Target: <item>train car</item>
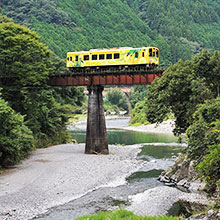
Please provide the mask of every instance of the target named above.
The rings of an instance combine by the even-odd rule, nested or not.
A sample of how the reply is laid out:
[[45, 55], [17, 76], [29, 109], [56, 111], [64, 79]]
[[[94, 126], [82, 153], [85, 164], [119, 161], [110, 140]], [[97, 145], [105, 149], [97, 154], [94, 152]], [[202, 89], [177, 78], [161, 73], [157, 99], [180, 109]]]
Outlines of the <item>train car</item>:
[[159, 49], [155, 47], [145, 47], [137, 48], [125, 47], [120, 48], [102, 49], [92, 49], [88, 51], [70, 52], [67, 53], [67, 60], [66, 67], [72, 70], [80, 68], [87, 68], [100, 67], [98, 68], [112, 66], [116, 67], [123, 66], [134, 65], [132, 66], [143, 65], [150, 67], [148, 68], [153, 68], [159, 65]]

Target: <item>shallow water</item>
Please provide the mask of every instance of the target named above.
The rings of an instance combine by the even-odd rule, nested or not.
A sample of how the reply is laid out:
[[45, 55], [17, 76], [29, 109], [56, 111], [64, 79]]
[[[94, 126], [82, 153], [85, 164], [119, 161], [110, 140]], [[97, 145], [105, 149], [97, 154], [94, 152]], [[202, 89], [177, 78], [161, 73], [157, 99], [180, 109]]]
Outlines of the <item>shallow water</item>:
[[[176, 137], [171, 134], [151, 133], [138, 132], [132, 131], [120, 130], [120, 128], [129, 126], [129, 118], [119, 118], [121, 119], [116, 119], [106, 120], [107, 133], [108, 141], [109, 144], [132, 145], [131, 144], [152, 143], [168, 143], [177, 142], [178, 140]], [[85, 143], [86, 137], [86, 125], [87, 124], [84, 123], [77, 125], [70, 130], [71, 134], [73, 139], [74, 139], [79, 143]]]
[[[129, 118], [125, 118], [123, 119], [107, 120], [107, 126], [108, 140], [109, 144], [117, 144], [124, 145], [125, 149], [127, 145], [144, 143], [141, 152], [137, 155], [137, 159], [143, 161], [143, 165], [141, 169], [126, 178], [128, 184], [115, 187], [102, 187], [91, 192], [66, 204], [52, 208], [46, 213], [33, 219], [54, 220], [65, 220], [74, 219], [82, 215], [93, 214], [103, 210], [110, 210], [122, 205], [127, 206], [129, 203], [129, 196], [144, 192], [146, 190], [162, 185], [157, 179], [161, 172], [169, 168], [173, 164], [177, 154], [183, 149], [183, 146], [177, 143], [177, 138], [172, 135], [165, 134], [147, 133], [134, 132], [132, 131], [118, 130], [118, 128], [128, 126]], [[71, 133], [74, 139], [76, 139], [78, 143], [84, 143], [85, 141], [86, 128], [85, 124], [80, 124], [71, 130]]]

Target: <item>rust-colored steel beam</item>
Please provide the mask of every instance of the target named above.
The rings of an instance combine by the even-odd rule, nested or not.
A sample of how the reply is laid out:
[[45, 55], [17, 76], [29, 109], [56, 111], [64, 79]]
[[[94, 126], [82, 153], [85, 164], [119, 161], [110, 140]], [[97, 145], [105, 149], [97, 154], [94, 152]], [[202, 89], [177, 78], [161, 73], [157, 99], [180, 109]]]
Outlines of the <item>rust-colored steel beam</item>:
[[147, 84], [151, 84], [155, 78], [159, 78], [161, 77], [164, 70], [160, 70], [156, 69], [157, 70], [153, 70], [130, 73], [132, 72], [107, 73], [94, 73], [90, 74], [78, 73], [68, 73], [56, 75], [52, 76], [48, 81], [48, 84], [52, 86], [86, 86], [107, 85], [132, 85]]

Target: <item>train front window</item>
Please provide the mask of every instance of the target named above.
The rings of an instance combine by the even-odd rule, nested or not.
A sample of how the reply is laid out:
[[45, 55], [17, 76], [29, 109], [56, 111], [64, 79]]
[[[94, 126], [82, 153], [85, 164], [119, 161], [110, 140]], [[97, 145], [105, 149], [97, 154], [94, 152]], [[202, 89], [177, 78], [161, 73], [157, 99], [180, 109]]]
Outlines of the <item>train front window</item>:
[[156, 50], [156, 57], [159, 57], [159, 52], [160, 51]]
[[70, 57], [70, 61], [72, 61], [72, 57]]
[[84, 55], [84, 61], [87, 60], [89, 60], [89, 55]]
[[75, 58], [75, 61], [78, 61], [79, 57], [77, 55]]
[[69, 61], [69, 57], [67, 57], [67, 61]]
[[92, 60], [97, 60], [97, 55], [92, 55]]
[[149, 51], [149, 57], [152, 57], [153, 53], [152, 52], [152, 48], [150, 48]]
[[114, 59], [119, 59], [120, 58], [120, 54], [119, 53], [115, 53], [114, 55]]
[[103, 54], [99, 54], [99, 60], [104, 60], [105, 59], [105, 55]]
[[107, 59], [112, 59], [112, 54], [107, 54]]

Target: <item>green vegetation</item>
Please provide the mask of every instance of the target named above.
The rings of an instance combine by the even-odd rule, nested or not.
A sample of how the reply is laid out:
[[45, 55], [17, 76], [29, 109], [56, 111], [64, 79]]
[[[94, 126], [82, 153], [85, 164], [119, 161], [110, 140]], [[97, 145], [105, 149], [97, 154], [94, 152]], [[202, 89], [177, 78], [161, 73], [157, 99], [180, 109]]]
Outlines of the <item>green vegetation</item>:
[[133, 110], [132, 111], [130, 122], [130, 125], [137, 126], [143, 124], [150, 124], [147, 122], [146, 113], [146, 108], [145, 101], [140, 101], [138, 102], [137, 102]]
[[150, 29], [148, 25], [126, 4], [120, 0], [109, 1], [100, 1], [76, 0], [73, 5], [72, 0], [53, 0], [49, 2], [45, 0], [37, 1], [30, 1], [26, 0], [20, 1], [6, 1], [2, 0], [0, 5], [4, 10], [5, 14], [14, 19], [17, 23], [28, 25], [31, 29], [36, 31], [41, 36], [41, 40], [49, 46], [49, 48], [62, 58], [66, 58], [66, 51], [85, 50], [93, 48], [100, 48], [117, 47], [130, 46], [137, 47], [149, 45], [153, 45], [158, 46], [161, 50], [162, 59], [165, 59], [169, 61], [170, 53], [169, 46], [163, 37]]
[[14, 19], [19, 24], [26, 25], [37, 32], [41, 36], [41, 40], [49, 46], [49, 48], [62, 58], [64, 59], [67, 51], [82, 50], [87, 50], [93, 48], [97, 48], [131, 46], [135, 47], [139, 46], [154, 45], [160, 48], [161, 56], [161, 63], [169, 64], [177, 62], [179, 58], [186, 60], [190, 58], [192, 54], [200, 52], [204, 47], [213, 50], [220, 49], [220, 1], [202, 0], [197, 1], [189, 0], [164, 1], [142, 0], [113, 0], [115, 1], [76, 0], [73, 5], [72, 0], [54, 0], [48, 1], [44, 0], [34, 1], [24, 0], [20, 1], [6, 0], [2, 0], [0, 6], [3, 10], [5, 14]]
[[207, 191], [214, 192], [220, 181], [219, 153], [220, 139], [219, 127], [220, 111], [219, 85], [220, 81], [219, 72], [220, 74], [220, 52], [216, 51], [213, 55], [206, 51], [202, 51], [202, 52], [189, 61], [184, 62], [180, 60], [178, 63], [172, 66], [164, 73], [163, 77], [153, 82], [148, 91], [146, 99], [146, 107], [145, 105], [147, 121], [159, 123], [166, 119], [167, 114], [172, 113], [175, 118], [175, 134], [179, 135], [186, 132], [188, 143], [186, 150], [188, 157], [195, 161], [195, 166], [207, 183]]
[[146, 102], [147, 108], [146, 107], [147, 120], [152, 123], [159, 123], [163, 121], [167, 116], [167, 114], [172, 113], [175, 118], [175, 127], [174, 132], [178, 135], [185, 132], [188, 127], [192, 124], [193, 118], [193, 114], [197, 108], [197, 105], [204, 102], [206, 99], [210, 99], [216, 97], [218, 93], [218, 79], [216, 74], [214, 70], [218, 68], [218, 59], [219, 53], [217, 52], [212, 56], [206, 51], [202, 51], [202, 52], [189, 61], [184, 62], [180, 60], [178, 63], [172, 66], [164, 73], [162, 78], [154, 81], [147, 94]]
[[186, 152], [188, 153], [189, 157], [196, 161], [196, 168], [201, 172], [202, 176], [208, 184], [210, 188], [214, 191], [217, 186], [217, 182], [220, 181], [220, 166], [219, 168], [220, 160], [220, 119], [220, 98], [209, 100], [199, 107], [199, 108], [194, 115], [194, 120], [191, 126], [187, 129], [188, 145]]
[[125, 210], [120, 209], [112, 212], [100, 212], [100, 213], [96, 215], [92, 215], [84, 216], [76, 219], [79, 220], [87, 220], [85, 219], [94, 220], [120, 220], [124, 219], [133, 220], [178, 220], [181, 218], [175, 217], [165, 216], [151, 217], [147, 217], [137, 216], [132, 213], [132, 212]]
[[0, 166], [9, 166], [17, 163], [26, 156], [33, 147], [45, 147], [54, 144], [65, 143], [70, 140], [70, 135], [66, 129], [66, 125], [72, 113], [78, 109], [76, 105], [81, 106], [84, 99], [82, 88], [67, 88], [53, 89], [47, 86], [46, 81], [50, 75], [57, 71], [63, 71], [60, 67], [61, 60], [52, 53], [45, 44], [39, 42], [39, 36], [26, 27], [15, 24], [5, 17], [0, 15], [0, 21], [5, 21], [0, 24], [0, 76], [6, 78], [7, 82], [2, 85], [2, 96], [0, 104], [1, 131], [0, 148]]
[[19, 114], [16, 114], [14, 110], [0, 97], [0, 125], [1, 123], [0, 130], [0, 166], [6, 167], [18, 162], [25, 157], [30, 150], [33, 149], [33, 136], [31, 131], [24, 123], [24, 117]]
[[156, 1], [152, 0], [124, 0], [137, 12], [144, 22], [148, 24], [150, 28], [163, 36], [169, 44], [171, 53], [170, 52], [172, 62], [177, 62], [179, 58], [186, 60], [190, 58], [192, 54], [200, 52], [202, 48], [216, 49], [220, 49], [220, 4], [220, 0], [200, 0], [196, 1], [190, 0], [174, 0], [176, 1], [160, 0]]
[[129, 112], [129, 108], [128, 99], [126, 96], [120, 89], [116, 88], [112, 88], [107, 91], [105, 99], [104, 104], [105, 111], [107, 111], [107, 113], [114, 112], [118, 114], [120, 110], [121, 111], [125, 111]]

